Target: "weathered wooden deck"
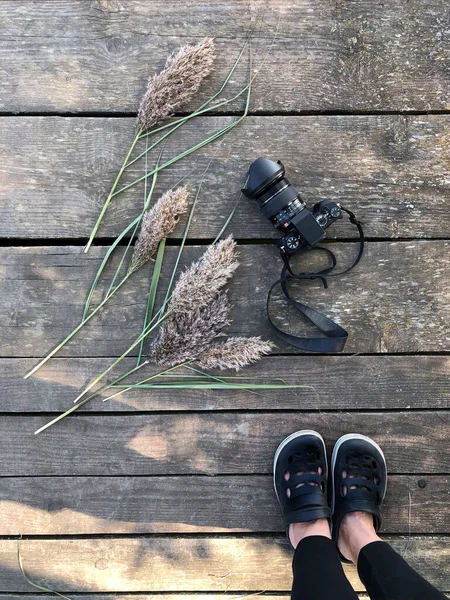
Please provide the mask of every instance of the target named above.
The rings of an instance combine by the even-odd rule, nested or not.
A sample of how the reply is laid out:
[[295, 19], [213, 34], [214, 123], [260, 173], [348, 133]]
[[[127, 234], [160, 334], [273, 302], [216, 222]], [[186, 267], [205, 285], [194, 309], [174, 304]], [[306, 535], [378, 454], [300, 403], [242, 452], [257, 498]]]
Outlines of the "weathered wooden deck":
[[[51, 600], [26, 583], [17, 564], [17, 534], [23, 534], [22, 555], [27, 574], [38, 583], [84, 600], [135, 600], [158, 593], [163, 600], [214, 599], [226, 593], [237, 596], [264, 591], [270, 600], [289, 594], [291, 553], [285, 541], [271, 482], [272, 454], [280, 440], [297, 428], [315, 428], [332, 444], [341, 434], [355, 430], [374, 437], [385, 450], [390, 473], [383, 534], [416, 568], [443, 591], [450, 592], [450, 411], [450, 149], [450, 10], [447, 0], [332, 0], [202, 1], [88, 0], [28, 1], [0, 1], [1, 40], [0, 221], [0, 412], [0, 600], [31, 597]], [[261, 375], [276, 374], [316, 388], [265, 395], [229, 392], [131, 393], [109, 403], [94, 402], [37, 438], [32, 431], [69, 406], [79, 388], [126, 349], [141, 328], [149, 272], [142, 270], [107, 309], [108, 319], [97, 319], [54, 360], [27, 382], [21, 377], [79, 321], [86, 294], [107, 245], [137, 211], [142, 197], [136, 193], [114, 201], [91, 253], [83, 255], [83, 247], [133, 133], [133, 116], [147, 77], [180, 42], [215, 34], [219, 50], [218, 69], [203, 94], [220, 82], [245, 37], [250, 21], [265, 6], [264, 22], [255, 32], [256, 65], [268, 49], [281, 12], [278, 36], [254, 86], [250, 117], [218, 145], [209, 146], [159, 179], [161, 190], [197, 165], [199, 173], [212, 158], [184, 261], [189, 262], [216, 234], [234, 203], [247, 165], [260, 154], [283, 159], [291, 179], [311, 204], [324, 197], [343, 202], [363, 220], [369, 241], [362, 265], [326, 290], [303, 286], [302, 297], [341, 322], [352, 333], [344, 355], [300, 356], [284, 345], [250, 372]], [[264, 311], [266, 291], [281, 269], [275, 248], [268, 243], [278, 235], [251, 204], [243, 201], [230, 229], [240, 242], [241, 266], [230, 288], [234, 309], [233, 333], [270, 335]], [[202, 118], [166, 146], [168, 151], [234, 118], [238, 105], [226, 113]], [[343, 260], [355, 252], [355, 231], [340, 224], [329, 231], [335, 251]], [[353, 567], [347, 570], [357, 591], [364, 591]], [[169, 269], [177, 248], [169, 246], [165, 269]], [[237, 90], [247, 74], [241, 69], [234, 84]], [[171, 243], [176, 247], [183, 229], [179, 227]]]

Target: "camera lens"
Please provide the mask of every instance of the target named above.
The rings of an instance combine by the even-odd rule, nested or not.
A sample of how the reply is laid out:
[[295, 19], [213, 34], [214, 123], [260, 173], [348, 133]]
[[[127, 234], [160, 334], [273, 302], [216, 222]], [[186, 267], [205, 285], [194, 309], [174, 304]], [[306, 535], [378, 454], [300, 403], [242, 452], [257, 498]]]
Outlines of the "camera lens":
[[305, 204], [301, 199], [297, 191], [289, 182], [285, 177], [285, 169], [280, 160], [276, 162], [266, 158], [259, 158], [251, 164], [248, 175], [246, 186], [242, 191], [245, 196], [256, 201], [261, 211], [265, 217], [271, 220], [275, 227], [285, 232], [290, 226], [292, 218], [305, 208]]

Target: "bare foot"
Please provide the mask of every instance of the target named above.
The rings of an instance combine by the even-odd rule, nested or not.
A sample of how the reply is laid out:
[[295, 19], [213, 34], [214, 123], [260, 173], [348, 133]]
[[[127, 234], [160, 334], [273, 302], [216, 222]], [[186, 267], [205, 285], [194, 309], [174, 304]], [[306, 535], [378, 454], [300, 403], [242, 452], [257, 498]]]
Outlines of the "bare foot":
[[344, 516], [339, 529], [338, 547], [342, 555], [349, 560], [356, 564], [357, 562], [360, 550], [365, 546], [370, 543], [381, 540], [375, 532], [372, 515], [364, 512], [351, 512]]
[[289, 539], [292, 545], [295, 549], [300, 541], [304, 538], [310, 536], [323, 536], [331, 539], [330, 526], [328, 520], [324, 518], [313, 521], [301, 523], [294, 523], [289, 526]]

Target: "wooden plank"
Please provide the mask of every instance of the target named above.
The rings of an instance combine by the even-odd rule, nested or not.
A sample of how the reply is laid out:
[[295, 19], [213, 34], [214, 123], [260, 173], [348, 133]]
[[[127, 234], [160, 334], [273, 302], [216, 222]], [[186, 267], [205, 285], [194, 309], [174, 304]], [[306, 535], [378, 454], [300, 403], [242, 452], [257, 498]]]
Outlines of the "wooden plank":
[[450, 419], [445, 411], [425, 412], [409, 412], [291, 413], [219, 413], [131, 415], [86, 416], [70, 417], [36, 437], [32, 433], [48, 421], [49, 417], [31, 417], [3, 416], [0, 422], [0, 445], [1, 455], [0, 476], [146, 475], [271, 473], [274, 452], [281, 440], [297, 429], [314, 429], [322, 433], [330, 448], [337, 438], [353, 430], [371, 436], [384, 448], [390, 473], [450, 473], [450, 449], [447, 443], [450, 435]]
[[[285, 538], [233, 538], [163, 538], [143, 538], [129, 539], [88, 539], [24, 540], [22, 546], [23, 563], [29, 576], [46, 586], [63, 592], [156, 591], [172, 592], [209, 591], [223, 592], [269, 590], [275, 592], [289, 590], [292, 578], [291, 569], [292, 553]], [[411, 565], [438, 587], [445, 590], [450, 586], [450, 576], [447, 568], [450, 557], [450, 546], [448, 537], [412, 537], [390, 538], [394, 548], [402, 553]], [[1, 569], [0, 576], [0, 589], [5, 592], [30, 591], [17, 565], [17, 540], [3, 540], [0, 550]], [[364, 591], [353, 565], [345, 570], [356, 591]]]
[[[185, 594], [160, 594], [153, 596], [149, 594], [145, 595], [146, 600], [217, 600], [217, 594], [201, 594], [197, 593], [193, 595]], [[77, 600], [142, 600], [142, 595], [124, 594], [123, 593], [117, 594], [112, 593], [107, 595], [99, 594], [91, 595], [87, 594], [77, 595]], [[264, 593], [264, 600], [286, 600], [287, 591], [279, 595]], [[23, 600], [23, 595], [8, 594], [6, 595], [0, 593], [0, 600]], [[33, 595], [33, 600], [53, 600], [55, 596], [41, 595]], [[369, 600], [368, 596], [362, 593], [359, 593], [360, 600]], [[232, 598], [231, 600], [243, 600], [244, 596], [241, 594]]]
[[[308, 282], [301, 286], [293, 285], [293, 290], [302, 300], [340, 322], [351, 333], [345, 352], [381, 353], [390, 352], [440, 352], [450, 350], [450, 306], [447, 300], [450, 278], [449, 241], [416, 241], [412, 242], [369, 243], [363, 260], [355, 271], [331, 281], [328, 291]], [[85, 298], [104, 252], [104, 248], [96, 247], [86, 256], [81, 247], [0, 248], [0, 261], [3, 266], [0, 322], [1, 356], [44, 356], [79, 323]], [[94, 318], [79, 336], [63, 349], [60, 356], [102, 356], [121, 355], [132, 343], [140, 332], [148, 283], [148, 270], [144, 268], [117, 294], [103, 310], [100, 319]], [[276, 248], [270, 245], [240, 246], [240, 266], [230, 286], [233, 322], [227, 331], [231, 334], [273, 336], [265, 312], [266, 293], [273, 281], [279, 277], [281, 263]], [[318, 335], [316, 331], [301, 322], [296, 314], [290, 314], [281, 298], [274, 298], [273, 315], [278, 324], [293, 333]], [[343, 266], [351, 260], [356, 251], [355, 243], [337, 243], [330, 246]], [[159, 289], [165, 290], [177, 255], [177, 248], [168, 248]], [[322, 257], [313, 256], [293, 264], [295, 269], [323, 269]], [[190, 247], [185, 250], [183, 264], [190, 264], [205, 248]], [[294, 349], [277, 342], [278, 352], [292, 353]]]
[[[283, 160], [289, 177], [312, 209], [315, 202], [325, 199], [341, 202], [355, 212], [364, 223], [366, 235], [374, 237], [405, 238], [449, 237], [450, 225], [448, 184], [450, 180], [449, 116], [391, 116], [251, 117], [220, 142], [206, 147], [161, 173], [157, 190], [162, 192], [186, 175], [194, 191], [204, 170], [212, 159], [199, 200], [199, 207], [190, 231], [192, 238], [214, 238], [235, 204], [249, 164], [261, 154]], [[134, 119], [32, 117], [0, 118], [0, 164], [2, 218], [0, 224], [0, 236], [18, 238], [85, 238], [89, 235], [133, 136]], [[100, 238], [118, 235], [142, 207], [143, 185], [139, 185], [112, 201], [99, 233]], [[280, 235], [262, 215], [253, 202], [241, 198], [231, 229], [240, 238], [274, 238]], [[202, 118], [184, 127], [165, 146], [164, 155], [168, 160], [232, 121], [233, 117]], [[328, 237], [346, 238], [357, 236], [355, 228], [343, 221], [328, 229]], [[146, 165], [137, 162], [123, 178], [124, 184], [141, 176]], [[183, 220], [173, 236], [180, 238], [183, 230]]]
[[[233, 410], [237, 409], [256, 410], [307, 410], [366, 409], [444, 409], [448, 407], [450, 356], [390, 355], [354, 356], [303, 356], [300, 362], [297, 357], [277, 356], [263, 359], [261, 363], [247, 367], [244, 374], [254, 377], [282, 377], [287, 382], [303, 383], [314, 388], [279, 390], [272, 390], [260, 395], [242, 390], [152, 390], [134, 390], [103, 404], [102, 411], [166, 411]], [[34, 366], [36, 359], [0, 359], [0, 387], [3, 392], [1, 412], [23, 413], [64, 411], [80, 389], [110, 365], [111, 359], [52, 359], [32, 379], [24, 380], [22, 376]], [[128, 371], [135, 366], [135, 359], [125, 359], [117, 374]], [[80, 408], [80, 412], [98, 410], [99, 403], [89, 403]], [[146, 376], [157, 369], [149, 366], [145, 371]]]
[[[70, 478], [24, 477], [2, 478], [0, 482], [0, 535], [13, 536], [20, 532], [24, 535], [61, 535], [221, 533], [251, 532], [262, 533], [284, 531], [278, 505], [274, 494], [272, 475], [262, 476], [170, 477], [85, 477]], [[383, 533], [407, 533], [450, 534], [450, 515], [447, 509], [450, 478], [443, 476], [393, 476], [389, 478], [388, 490], [383, 510]]]
[[[278, 27], [277, 38], [255, 83], [253, 110], [276, 111], [311, 110], [447, 110], [450, 98], [446, 68], [448, 5], [444, 0], [412, 0], [406, 3], [398, 0], [383, 4], [366, 2], [336, 3], [291, 0], [244, 4], [238, 0], [227, 2], [198, 0], [180, 5], [160, 1], [130, 0], [125, 5], [109, 0], [87, 3], [81, 0], [23, 3], [11, 0], [2, 2], [0, 16], [4, 33], [0, 49], [0, 59], [6, 75], [0, 98], [2, 111], [108, 111], [113, 112], [134, 111], [145, 86], [148, 75], [164, 64], [165, 57], [182, 43], [195, 41], [204, 36], [215, 36], [218, 46], [217, 71], [209, 87], [218, 88], [254, 21], [258, 20], [255, 35], [256, 65], [260, 64]], [[245, 78], [245, 69], [240, 70], [238, 84]]]

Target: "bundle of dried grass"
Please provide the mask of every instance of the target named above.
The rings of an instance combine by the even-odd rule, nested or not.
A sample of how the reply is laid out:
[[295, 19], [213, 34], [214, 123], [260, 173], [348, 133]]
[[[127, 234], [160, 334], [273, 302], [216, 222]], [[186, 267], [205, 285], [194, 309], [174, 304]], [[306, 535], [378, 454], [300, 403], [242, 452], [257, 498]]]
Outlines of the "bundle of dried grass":
[[170, 303], [171, 313], [161, 326], [157, 336], [150, 349], [149, 359], [166, 366], [172, 366], [188, 361], [194, 361], [206, 369], [218, 368], [222, 370], [231, 369], [237, 370], [259, 359], [270, 352], [272, 344], [257, 337], [248, 338], [240, 337], [233, 337], [222, 343], [213, 343], [214, 338], [219, 334], [223, 327], [231, 322], [229, 318], [230, 307], [226, 296], [221, 290], [233, 273], [238, 265], [236, 258], [236, 243], [230, 236], [217, 244], [210, 246], [202, 257], [182, 273], [174, 289]]
[[194, 46], [187, 45], [180, 48], [178, 52], [169, 57], [163, 70], [149, 79], [148, 87], [140, 105], [137, 118], [137, 127], [139, 131], [145, 131], [171, 116], [183, 105], [191, 100], [205, 77], [211, 72], [215, 56], [215, 46], [212, 38], [206, 38], [201, 42]]
[[270, 341], [263, 340], [259, 337], [252, 337], [248, 338], [242, 337], [230, 337], [224, 342], [211, 344], [198, 357], [197, 363], [201, 368], [227, 370], [233, 369], [237, 371], [250, 364], [259, 361], [265, 355], [269, 354], [274, 346]]
[[149, 359], [159, 364], [170, 366], [193, 360], [205, 351], [224, 326], [230, 323], [229, 317], [230, 307], [226, 294], [221, 294], [201, 309], [197, 308], [189, 312], [182, 312], [172, 318], [171, 317], [162, 325], [154, 342], [150, 348]]
[[236, 243], [230, 235], [216, 244], [210, 246], [199, 260], [191, 264], [180, 276], [173, 290], [169, 307], [172, 312], [171, 318], [182, 318], [183, 313], [190, 313], [207, 305], [218, 295], [238, 266], [236, 247]]
[[167, 191], [157, 202], [144, 216], [142, 221], [140, 234], [134, 250], [130, 264], [129, 271], [135, 271], [148, 261], [155, 253], [161, 240], [167, 237], [175, 228], [179, 220], [180, 216], [186, 212], [188, 208], [188, 191], [186, 186]]
[[174, 288], [168, 308], [170, 314], [161, 326], [157, 336], [150, 348], [150, 358], [160, 364], [172, 365], [188, 360], [192, 360], [202, 353], [225, 325], [229, 322], [228, 318], [230, 307], [226, 295], [221, 293], [223, 288], [238, 266], [236, 258], [236, 243], [231, 236], [209, 247], [200, 259], [192, 263], [180, 276]]

